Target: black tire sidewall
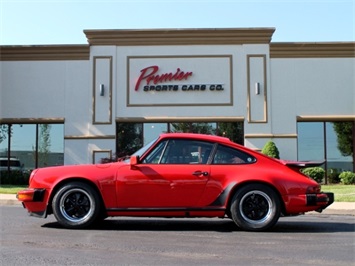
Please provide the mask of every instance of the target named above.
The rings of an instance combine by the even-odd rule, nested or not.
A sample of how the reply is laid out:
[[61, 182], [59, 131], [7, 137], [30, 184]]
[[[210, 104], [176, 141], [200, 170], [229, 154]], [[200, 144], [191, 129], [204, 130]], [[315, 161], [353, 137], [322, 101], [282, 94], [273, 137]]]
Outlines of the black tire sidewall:
[[[279, 218], [280, 214], [280, 203], [279, 198], [273, 189], [265, 185], [261, 184], [249, 184], [237, 190], [233, 197], [230, 210], [233, 221], [235, 222], [237, 226], [244, 230], [251, 231], [265, 231], [273, 227], [277, 222]], [[271, 199], [272, 203], [271, 215], [265, 222], [261, 223], [251, 223], [243, 218], [239, 205], [240, 201], [242, 200], [243, 196], [251, 191], [259, 191], [266, 194]]]
[[[72, 182], [64, 185], [56, 192], [53, 198], [52, 205], [53, 213], [58, 222], [65, 228], [76, 229], [85, 228], [93, 224], [97, 219], [100, 213], [100, 199], [96, 191], [90, 185], [80, 182]], [[80, 189], [85, 191], [89, 196], [91, 200], [91, 205], [90, 207], [92, 212], [89, 216], [82, 220], [75, 222], [68, 220], [62, 213], [60, 209], [60, 203], [61, 199], [67, 192], [73, 190], [77, 190], [75, 189]]]

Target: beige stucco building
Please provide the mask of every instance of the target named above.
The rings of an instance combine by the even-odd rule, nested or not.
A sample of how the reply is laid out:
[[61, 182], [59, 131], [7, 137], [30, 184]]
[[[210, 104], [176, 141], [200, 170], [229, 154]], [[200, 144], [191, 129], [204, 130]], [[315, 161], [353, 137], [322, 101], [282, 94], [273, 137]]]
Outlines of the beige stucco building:
[[[325, 133], [328, 123], [340, 121], [355, 123], [355, 42], [317, 43], [275, 43], [271, 41], [275, 28], [234, 28], [228, 29], [173, 29], [151, 30], [83, 30], [89, 44], [80, 45], [0, 46], [0, 68], [1, 72], [0, 91], [0, 123], [4, 125], [57, 124], [63, 125], [63, 164], [91, 163], [117, 152], [118, 123], [140, 123], [144, 125], [143, 142], [147, 142], [161, 131], [168, 131], [170, 123], [188, 123], [205, 122], [215, 125], [219, 123], [241, 123], [243, 128], [243, 145], [260, 150], [269, 139], [275, 142], [283, 159], [327, 159], [330, 163], [329, 152], [322, 155], [307, 155], [306, 148], [313, 145], [326, 152], [327, 136], [323, 135], [324, 140], [320, 147], [308, 137], [307, 125], [320, 122]], [[342, 156], [334, 160], [347, 160], [353, 165], [354, 158]], [[3, 141], [0, 150], [14, 149]]]

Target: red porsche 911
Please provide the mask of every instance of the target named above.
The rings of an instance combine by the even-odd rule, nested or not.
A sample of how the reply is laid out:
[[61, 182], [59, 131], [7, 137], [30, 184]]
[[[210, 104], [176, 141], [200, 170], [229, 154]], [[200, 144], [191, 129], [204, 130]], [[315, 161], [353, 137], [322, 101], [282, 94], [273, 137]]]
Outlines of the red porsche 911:
[[233, 220], [237, 226], [244, 230], [253, 231], [263, 231], [271, 228], [276, 224], [280, 216], [288, 216], [302, 214], [309, 211], [321, 211], [334, 202], [334, 194], [321, 192], [319, 184], [301, 173], [299, 169], [317, 165], [317, 163], [276, 160], [237, 144], [224, 137], [198, 134], [178, 133], [167, 133], [160, 136], [125, 160], [106, 164], [61, 166], [36, 169], [31, 174], [28, 188], [18, 192], [17, 197], [32, 216], [43, 217], [53, 213], [58, 222], [65, 228], [85, 228], [109, 216], [167, 217], [227, 217]]

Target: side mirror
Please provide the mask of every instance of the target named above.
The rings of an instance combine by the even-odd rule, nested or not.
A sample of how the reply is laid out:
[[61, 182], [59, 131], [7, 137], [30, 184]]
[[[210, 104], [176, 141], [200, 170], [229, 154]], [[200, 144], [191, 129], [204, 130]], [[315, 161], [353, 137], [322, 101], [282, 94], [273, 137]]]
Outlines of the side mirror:
[[130, 163], [131, 169], [134, 169], [135, 166], [139, 164], [139, 156], [131, 156], [130, 159]]

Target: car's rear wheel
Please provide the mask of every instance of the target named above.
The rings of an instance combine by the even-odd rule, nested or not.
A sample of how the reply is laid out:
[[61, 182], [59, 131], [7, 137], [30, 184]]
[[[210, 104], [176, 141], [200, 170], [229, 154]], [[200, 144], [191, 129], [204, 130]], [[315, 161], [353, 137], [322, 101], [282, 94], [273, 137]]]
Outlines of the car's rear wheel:
[[263, 184], [250, 184], [243, 187], [236, 192], [232, 200], [230, 212], [233, 220], [237, 226], [244, 230], [251, 231], [262, 231], [272, 228], [277, 222], [280, 215], [280, 202], [278, 197], [274, 190]]
[[55, 217], [60, 224], [66, 228], [84, 228], [89, 226], [95, 222], [98, 218], [100, 214], [100, 198], [97, 192], [90, 185], [80, 182], [72, 182], [62, 186], [56, 193], [53, 198], [52, 205], [53, 213]]

